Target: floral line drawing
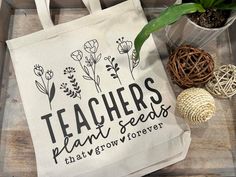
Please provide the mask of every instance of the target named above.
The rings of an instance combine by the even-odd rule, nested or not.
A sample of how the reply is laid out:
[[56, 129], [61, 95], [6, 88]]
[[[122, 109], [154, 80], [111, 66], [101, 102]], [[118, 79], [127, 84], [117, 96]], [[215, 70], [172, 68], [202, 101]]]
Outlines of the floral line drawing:
[[132, 60], [132, 67], [131, 71], [133, 74], [133, 71], [138, 65], [140, 61], [140, 58], [135, 57], [137, 56], [137, 54], [135, 50], [133, 50], [132, 55], [131, 62]]
[[[47, 95], [49, 103], [50, 108], [52, 111], [52, 108], [51, 103], [55, 95], [55, 85], [53, 81], [50, 87], [50, 80], [53, 78], [54, 74], [52, 70], [48, 70], [45, 72], [45, 76], [44, 73], [44, 68], [38, 64], [36, 64], [35, 66], [34, 64], [34, 69], [33, 69], [36, 76], [40, 77], [42, 82], [41, 84], [40, 81], [35, 80], [35, 84], [38, 90], [42, 93]], [[47, 84], [45, 81], [43, 77], [43, 76], [44, 74], [45, 78], [47, 80]]]
[[89, 54], [89, 58], [88, 56], [84, 56], [86, 65], [83, 65], [82, 62], [83, 57], [83, 53], [81, 50], [77, 50], [73, 52], [72, 51], [71, 57], [73, 60], [78, 61], [81, 68], [84, 72], [86, 74], [82, 76], [85, 80], [92, 81], [93, 81], [96, 89], [98, 93], [102, 92], [101, 88], [100, 87], [100, 76], [96, 74], [96, 66], [97, 64], [100, 60], [102, 56], [102, 54], [101, 53], [97, 55], [97, 52], [99, 45], [98, 41], [95, 39], [88, 41], [84, 44], [84, 50]]
[[120, 54], [126, 54], [127, 56], [128, 61], [129, 65], [129, 69], [132, 77], [134, 81], [135, 79], [133, 75], [134, 67], [135, 69], [138, 65], [140, 60], [136, 60], [135, 54], [136, 54], [135, 50], [133, 50], [132, 55], [132, 56], [131, 58], [129, 53], [133, 46], [133, 45], [132, 41], [124, 40], [124, 37], [120, 37], [122, 38], [119, 38], [116, 42], [118, 45], [117, 49]]
[[65, 94], [66, 92], [66, 95], [71, 97], [74, 98], [79, 97], [81, 100], [81, 96], [78, 96], [77, 92], [69, 89], [67, 86], [67, 83], [62, 83], [60, 89], [62, 89]]
[[108, 72], [112, 70], [115, 72], [113, 73], [111, 73], [110, 76], [114, 79], [118, 79], [118, 80], [121, 86], [122, 84], [122, 83], [119, 77], [118, 72], [120, 69], [118, 65], [119, 64], [114, 62], [115, 60], [114, 56], [112, 59], [111, 56], [107, 56], [109, 57], [105, 57], [104, 60], [106, 60], [110, 63], [107, 65], [106, 66]]
[[76, 79], [73, 73], [77, 72], [76, 71], [75, 68], [71, 67], [66, 67], [64, 71], [64, 75], [67, 75], [67, 77], [73, 88], [73, 90], [69, 88], [68, 89], [68, 84], [66, 83], [62, 83], [60, 89], [62, 89], [65, 94], [66, 92], [66, 95], [71, 97], [73, 98], [77, 98], [77, 97], [81, 99], [81, 90], [79, 84]]

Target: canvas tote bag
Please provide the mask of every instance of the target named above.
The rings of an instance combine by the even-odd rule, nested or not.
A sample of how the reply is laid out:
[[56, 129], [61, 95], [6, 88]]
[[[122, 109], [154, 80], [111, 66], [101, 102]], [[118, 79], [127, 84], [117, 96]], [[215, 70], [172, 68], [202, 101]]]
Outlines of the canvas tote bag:
[[49, 7], [49, 1], [43, 0], [35, 0], [39, 16], [44, 29], [38, 32], [15, 39], [7, 41], [14, 67], [34, 147], [39, 177], [106, 177], [141, 176], [172, 164], [184, 159], [188, 150], [190, 142], [190, 131], [188, 127], [175, 113], [175, 98], [153, 40], [149, 38], [142, 50], [140, 60], [132, 60], [135, 54], [133, 42], [137, 34], [147, 22], [139, 0], [128, 0], [115, 6], [102, 10], [99, 0], [83, 0], [91, 14], [82, 18], [66, 23], [54, 26], [50, 18]]

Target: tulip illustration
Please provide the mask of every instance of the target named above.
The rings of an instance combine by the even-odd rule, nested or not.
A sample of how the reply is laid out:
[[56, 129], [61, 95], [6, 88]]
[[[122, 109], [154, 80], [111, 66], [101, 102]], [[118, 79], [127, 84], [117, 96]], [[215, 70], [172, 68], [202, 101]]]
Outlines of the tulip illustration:
[[50, 80], [53, 78], [54, 74], [52, 70], [47, 70], [45, 74], [45, 78], [47, 81], [47, 86], [46, 83], [43, 77], [44, 71], [43, 67], [37, 64], [37, 65], [34, 66], [34, 69], [33, 69], [36, 76], [40, 77], [41, 81], [42, 82], [35, 80], [35, 84], [38, 90], [42, 93], [47, 95], [49, 103], [50, 109], [52, 109], [51, 104], [52, 101], [55, 95], [55, 86], [53, 82], [50, 87]]
[[48, 70], [45, 74], [45, 77], [47, 80], [51, 80], [53, 76], [53, 71], [52, 70]]
[[34, 66], [34, 71], [35, 75], [40, 77], [41, 76], [44, 74], [44, 70], [43, 67], [37, 64]]

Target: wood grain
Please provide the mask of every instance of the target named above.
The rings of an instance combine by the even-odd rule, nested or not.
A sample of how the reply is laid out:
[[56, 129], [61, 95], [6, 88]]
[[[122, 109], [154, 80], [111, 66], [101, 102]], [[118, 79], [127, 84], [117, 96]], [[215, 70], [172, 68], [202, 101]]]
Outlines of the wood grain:
[[[188, 154], [185, 160], [164, 169], [158, 171], [146, 176], [151, 177], [173, 176], [186, 177], [207, 177], [228, 176], [235, 177], [236, 175], [235, 171], [236, 147], [236, 96], [231, 100], [222, 100], [216, 99], [217, 112], [212, 120], [205, 124], [191, 126], [192, 132], [192, 143]], [[0, 177], [37, 177], [37, 172], [34, 151], [31, 138], [21, 101], [13, 69], [10, 62], [8, 74], [8, 82], [5, 105], [4, 112], [4, 118], [2, 132], [2, 136], [0, 144]], [[16, 10], [13, 17], [11, 25], [12, 33], [10, 38], [13, 38], [25, 35], [41, 29], [38, 17], [35, 10]], [[216, 60], [217, 65], [231, 63], [235, 61], [230, 51], [228, 33], [226, 32], [216, 40], [212, 41], [206, 49], [208, 51], [213, 55]], [[58, 11], [53, 11], [53, 18], [56, 23], [63, 23], [83, 16], [88, 14], [87, 10], [78, 8], [80, 9], [69, 9], [61, 10], [59, 15]], [[161, 45], [162, 38], [164, 34], [159, 32], [155, 37], [157, 46], [163, 57], [163, 63], [166, 64], [167, 58], [159, 46]], [[175, 94], [178, 95], [181, 90], [176, 85], [172, 84]], [[156, 12], [147, 10], [147, 13], [157, 14]]]
[[236, 49], [236, 32], [235, 34], [236, 27], [236, 23], [235, 21], [229, 29], [230, 35], [230, 37], [232, 45], [231, 51], [234, 51], [232, 53], [235, 59], [236, 57], [236, 51], [235, 53]]
[[[84, 5], [81, 0], [51, 0], [51, 4], [52, 8], [84, 8]], [[6, 0], [11, 6], [12, 8], [16, 9], [20, 9], [35, 8], [34, 0]], [[169, 5], [175, 2], [175, 0], [141, 0], [144, 7], [161, 7]], [[101, 3], [104, 8], [112, 6], [121, 2], [126, 1], [124, 0], [101, 0]]]
[[[5, 66], [9, 66], [4, 64], [8, 63], [6, 61], [6, 46], [5, 41], [8, 37], [9, 25], [10, 21], [11, 9], [8, 4], [4, 1], [0, 0], [0, 81], [2, 85], [4, 82], [5, 76], [4, 74]], [[4, 102], [0, 102], [0, 129], [2, 128], [3, 122], [3, 118], [2, 120], [3, 114], [3, 110]], [[3, 88], [4, 87], [0, 87], [0, 100], [4, 100], [2, 97], [4, 93]], [[1, 131], [0, 133], [0, 138], [1, 136]]]
[[[173, 176], [176, 177], [222, 177], [219, 175], [190, 175], [192, 176], [186, 175], [188, 176]], [[172, 176], [164, 176], [167, 177], [174, 177]], [[144, 177], [150, 177], [148, 175]]]
[[8, 31], [10, 19], [11, 11], [10, 6], [4, 1], [2, 1], [0, 0], [0, 41], [4, 43], [7, 38]]

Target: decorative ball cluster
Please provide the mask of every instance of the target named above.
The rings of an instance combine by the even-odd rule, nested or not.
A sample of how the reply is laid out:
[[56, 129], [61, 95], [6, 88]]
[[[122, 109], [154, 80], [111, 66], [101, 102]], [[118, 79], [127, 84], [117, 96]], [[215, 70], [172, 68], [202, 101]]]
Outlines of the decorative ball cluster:
[[222, 65], [219, 69], [214, 72], [213, 77], [206, 85], [207, 90], [213, 95], [222, 98], [230, 98], [236, 94], [236, 66], [230, 64], [228, 65]]
[[185, 119], [192, 123], [199, 123], [208, 121], [213, 115], [215, 112], [215, 102], [213, 96], [208, 92], [204, 89], [198, 88], [191, 88], [184, 90], [177, 98], [177, 103], [176, 107], [181, 116]]
[[188, 88], [196, 86], [200, 86], [204, 84], [210, 80], [213, 74], [214, 67], [214, 63], [213, 59], [210, 54], [209, 54], [203, 50], [189, 46], [190, 45], [185, 45], [178, 47], [175, 51], [175, 52], [170, 55], [169, 60], [167, 67], [168, 70], [173, 80], [182, 88]]

